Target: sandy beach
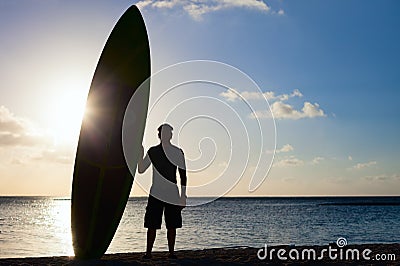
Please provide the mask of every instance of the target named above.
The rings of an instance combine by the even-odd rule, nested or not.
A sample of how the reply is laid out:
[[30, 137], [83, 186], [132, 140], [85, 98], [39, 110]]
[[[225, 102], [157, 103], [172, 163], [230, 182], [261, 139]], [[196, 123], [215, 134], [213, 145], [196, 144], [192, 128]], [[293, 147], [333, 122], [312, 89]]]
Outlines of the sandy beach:
[[[277, 246], [267, 247], [267, 256], [263, 260], [258, 257], [265, 257], [265, 246], [261, 252], [259, 248], [243, 247], [225, 248], [221, 248], [198, 250], [185, 250], [175, 251], [178, 258], [173, 260], [167, 258], [167, 252], [154, 252], [152, 260], [146, 260], [142, 259], [143, 253], [129, 253], [107, 254], [100, 259], [96, 260], [77, 260], [73, 257], [63, 256], [56, 257], [18, 258], [0, 259], [0, 265], [262, 265], [311, 265], [332, 264], [349, 265], [400, 265], [400, 244], [375, 244], [349, 245], [339, 249], [334, 243], [327, 246]], [[314, 254], [309, 251], [314, 250], [316, 255], [315, 259], [307, 259]], [[286, 259], [280, 259], [276, 256], [279, 251], [282, 258]], [[329, 246], [332, 252], [330, 258], [329, 253]], [[299, 259], [293, 259], [298, 253]], [[357, 251], [360, 257], [357, 260]], [[301, 258], [304, 253], [305, 259]], [[336, 255], [335, 259], [331, 258]]]

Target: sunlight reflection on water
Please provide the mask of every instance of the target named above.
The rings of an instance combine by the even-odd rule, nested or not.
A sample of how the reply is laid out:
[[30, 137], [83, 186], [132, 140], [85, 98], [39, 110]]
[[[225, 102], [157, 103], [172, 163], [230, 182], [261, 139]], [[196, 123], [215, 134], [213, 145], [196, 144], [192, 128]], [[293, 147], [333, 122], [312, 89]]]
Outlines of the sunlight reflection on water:
[[0, 222], [0, 226], [1, 230], [0, 239], [1, 250], [0, 257], [44, 256], [53, 255], [73, 255], [72, 242], [72, 238], [70, 228], [70, 200], [55, 200], [48, 198], [2, 198], [0, 204], [2, 220]]

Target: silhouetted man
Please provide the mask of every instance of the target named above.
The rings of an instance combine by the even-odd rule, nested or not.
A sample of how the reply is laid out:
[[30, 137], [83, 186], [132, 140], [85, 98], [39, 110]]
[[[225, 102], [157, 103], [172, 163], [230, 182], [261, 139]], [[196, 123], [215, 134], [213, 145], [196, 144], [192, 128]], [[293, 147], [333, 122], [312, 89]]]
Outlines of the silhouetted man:
[[[142, 148], [138, 163], [138, 172], [142, 173], [146, 171], [148, 167], [152, 164], [153, 175], [151, 187], [145, 214], [144, 225], [147, 229], [147, 243], [145, 259], [150, 259], [153, 246], [156, 236], [156, 230], [161, 229], [162, 217], [163, 211], [167, 230], [167, 236], [169, 252], [169, 258], [176, 258], [174, 252], [174, 248], [176, 236], [176, 228], [182, 228], [182, 221], [181, 210], [186, 206], [186, 186], [187, 180], [184, 154], [181, 149], [171, 144], [172, 133], [173, 127], [168, 124], [162, 124], [158, 129], [158, 136], [160, 140], [160, 144], [156, 146], [151, 147], [144, 158], [144, 149]], [[181, 193], [179, 196], [176, 174], [178, 168], [181, 181]]]

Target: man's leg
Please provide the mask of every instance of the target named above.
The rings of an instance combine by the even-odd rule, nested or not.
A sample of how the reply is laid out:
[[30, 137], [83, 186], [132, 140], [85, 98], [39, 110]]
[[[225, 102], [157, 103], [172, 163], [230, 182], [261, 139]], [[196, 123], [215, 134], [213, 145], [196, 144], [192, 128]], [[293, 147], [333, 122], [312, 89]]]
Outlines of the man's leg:
[[150, 228], [148, 228], [147, 233], [147, 242], [146, 251], [146, 255], [150, 257], [151, 255], [152, 249], [155, 241], [156, 235], [156, 229]]
[[143, 257], [148, 259], [151, 258], [151, 254], [154, 242], [155, 242], [156, 234], [156, 230], [161, 228], [163, 209], [163, 205], [156, 199], [150, 195], [148, 199], [148, 203], [146, 209], [144, 221], [144, 227], [147, 228], [147, 234], [146, 255]]
[[169, 252], [169, 258], [173, 258], [177, 259], [174, 253], [174, 249], [176, 236], [176, 229], [182, 227], [182, 222], [181, 209], [183, 209], [179, 206], [174, 205], [170, 204], [166, 204], [165, 211], [165, 219], [167, 230], [167, 236]]
[[176, 228], [168, 228], [167, 231], [167, 236], [169, 252], [170, 256], [173, 256], [174, 254], [174, 250], [176, 235]]

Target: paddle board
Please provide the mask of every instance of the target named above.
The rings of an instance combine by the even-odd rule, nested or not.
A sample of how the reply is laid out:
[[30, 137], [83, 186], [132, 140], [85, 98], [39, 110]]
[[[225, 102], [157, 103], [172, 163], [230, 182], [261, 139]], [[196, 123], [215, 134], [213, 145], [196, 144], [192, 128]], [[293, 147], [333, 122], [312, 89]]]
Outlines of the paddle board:
[[[85, 114], [82, 122], [74, 168], [72, 189], [71, 225], [75, 257], [84, 259], [101, 257], [107, 249], [114, 235], [124, 211], [131, 190], [133, 179], [124, 157], [122, 142], [122, 127], [125, 110], [134, 92], [150, 75], [150, 55], [148, 37], [143, 19], [137, 7], [133, 4], [120, 18], [113, 29], [104, 47], [93, 77], [87, 100]], [[137, 129], [132, 137], [135, 141], [135, 147], [140, 147], [143, 137], [145, 121], [147, 113], [149, 90], [149, 82], [145, 83], [146, 88], [141, 88], [140, 101], [141, 102], [139, 116], [136, 121]]]

